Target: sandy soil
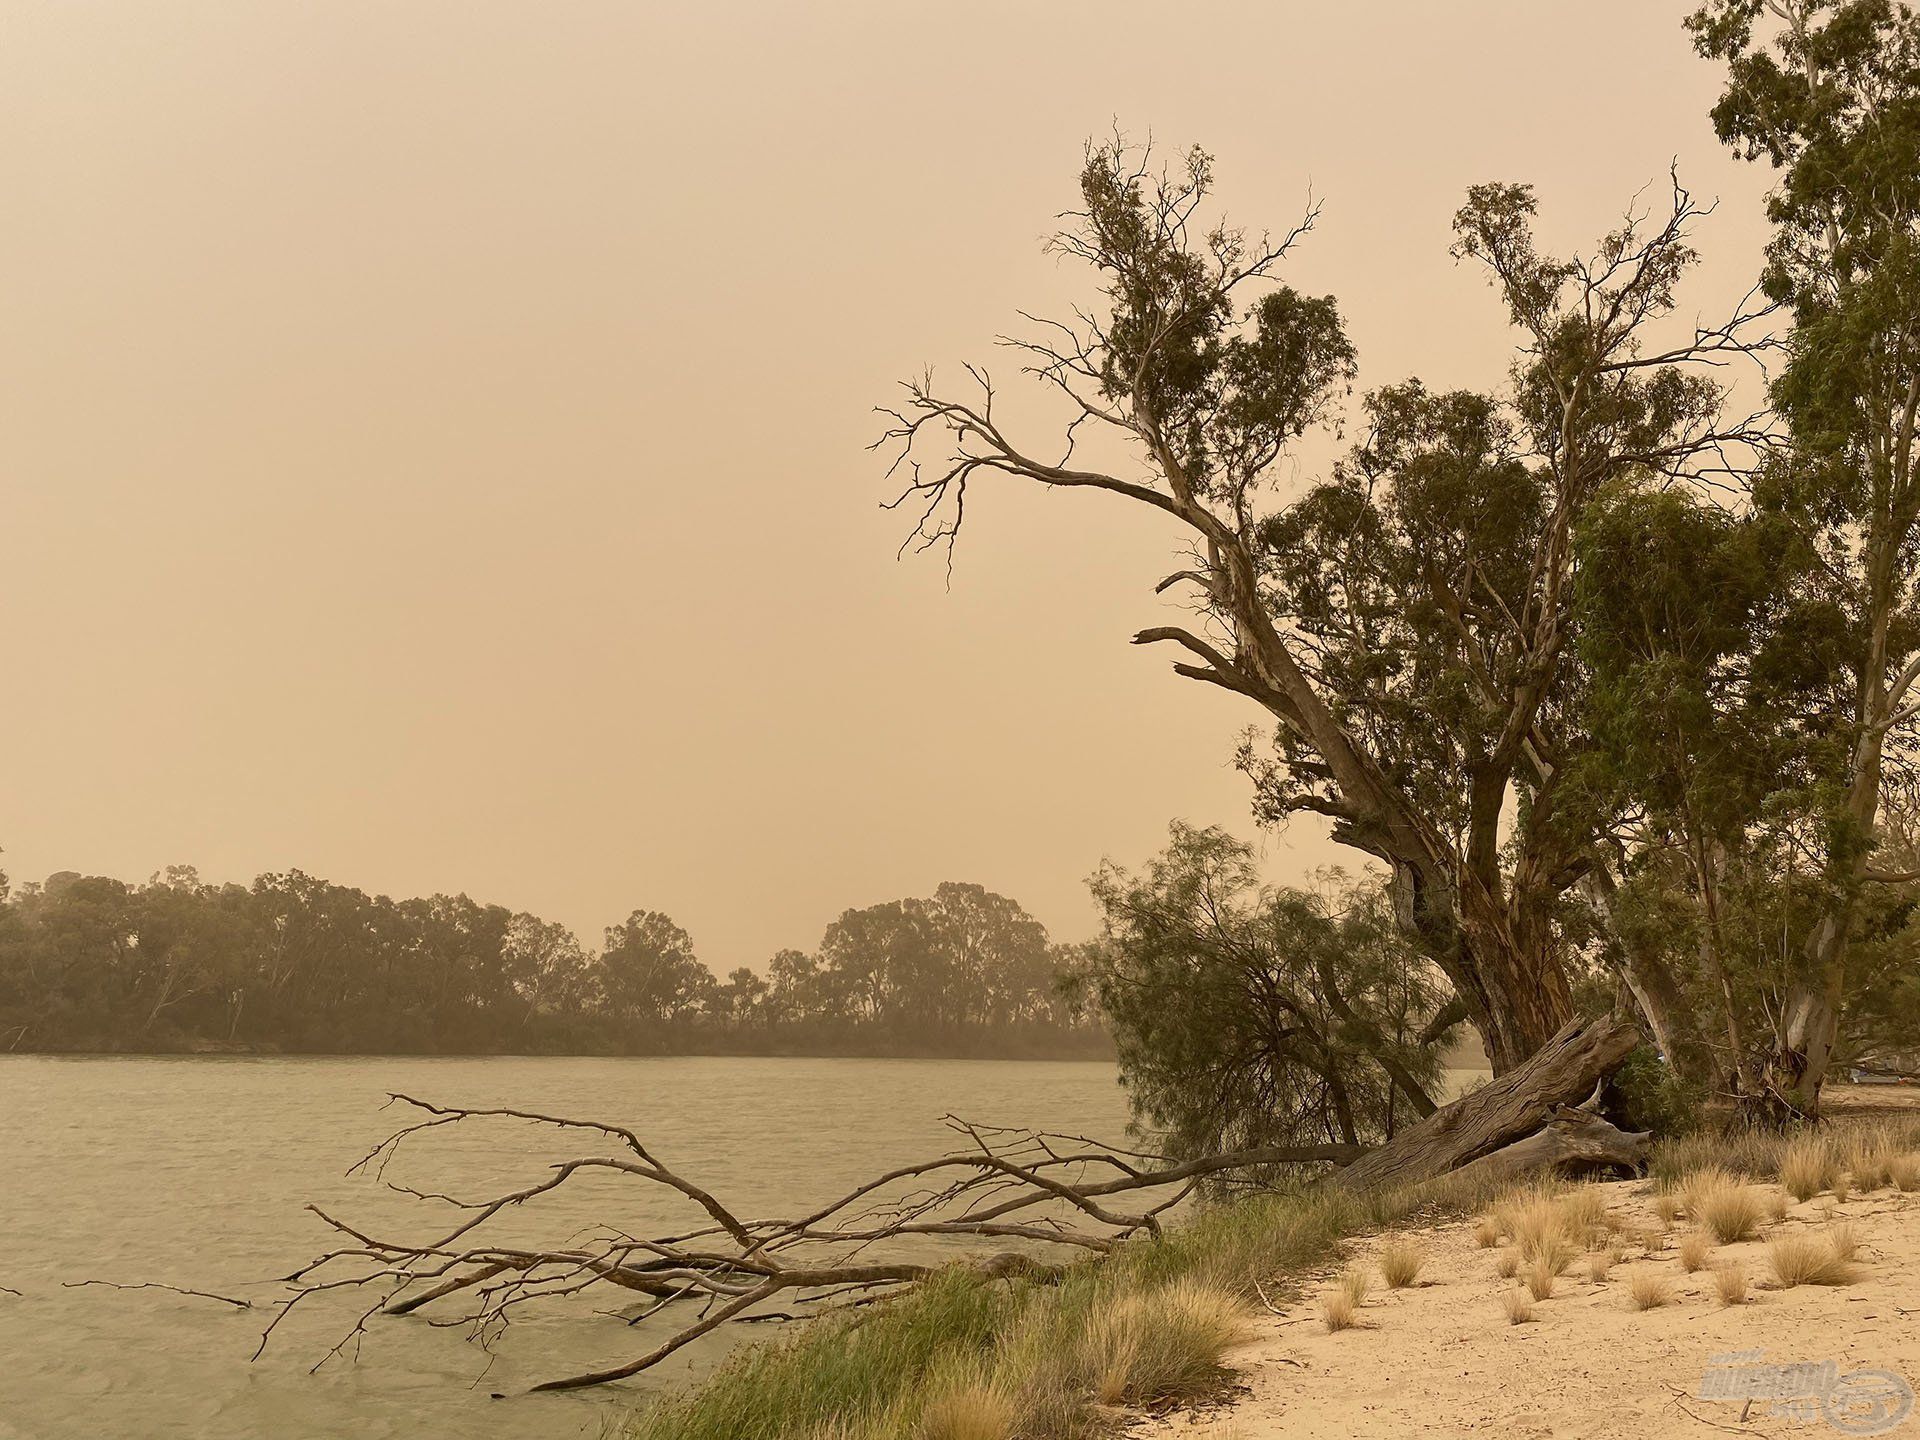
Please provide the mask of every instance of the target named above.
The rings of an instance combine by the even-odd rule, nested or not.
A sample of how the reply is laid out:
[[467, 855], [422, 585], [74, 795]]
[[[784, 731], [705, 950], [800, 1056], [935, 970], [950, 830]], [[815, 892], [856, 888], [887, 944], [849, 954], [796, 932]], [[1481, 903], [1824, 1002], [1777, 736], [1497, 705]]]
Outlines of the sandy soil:
[[[1387, 1236], [1370, 1237], [1351, 1246], [1350, 1261], [1372, 1265], [1375, 1283], [1356, 1329], [1327, 1334], [1318, 1307], [1330, 1274], [1261, 1319], [1259, 1338], [1230, 1357], [1244, 1383], [1230, 1410], [1141, 1421], [1133, 1435], [1217, 1440], [1304, 1440], [1308, 1437], [1630, 1437], [1704, 1436], [1727, 1432], [1760, 1436], [1880, 1433], [1920, 1436], [1920, 1409], [1891, 1431], [1842, 1431], [1819, 1416], [1770, 1413], [1770, 1402], [1756, 1400], [1743, 1423], [1741, 1400], [1699, 1399], [1703, 1372], [1716, 1354], [1764, 1350], [1768, 1363], [1836, 1361], [1840, 1373], [1869, 1368], [1893, 1372], [1920, 1386], [1920, 1195], [1881, 1190], [1837, 1206], [1829, 1195], [1795, 1206], [1756, 1241], [1718, 1248], [1708, 1264], [1729, 1260], [1744, 1265], [1752, 1287], [1746, 1303], [1723, 1309], [1712, 1292], [1709, 1271], [1685, 1274], [1678, 1257], [1681, 1221], [1666, 1244], [1643, 1259], [1636, 1244], [1604, 1283], [1592, 1283], [1578, 1261], [1527, 1324], [1510, 1325], [1499, 1300], [1516, 1283], [1495, 1273], [1501, 1250], [1477, 1248], [1468, 1222], [1412, 1231], [1428, 1258], [1415, 1287], [1390, 1292], [1372, 1263]], [[1766, 1254], [1766, 1237], [1821, 1226], [1831, 1211], [1854, 1222], [1866, 1274], [1847, 1286], [1776, 1288]], [[1660, 1230], [1645, 1181], [1597, 1186], [1625, 1224]], [[1628, 1299], [1630, 1275], [1646, 1266], [1664, 1270], [1674, 1282], [1674, 1302], [1642, 1313]]]

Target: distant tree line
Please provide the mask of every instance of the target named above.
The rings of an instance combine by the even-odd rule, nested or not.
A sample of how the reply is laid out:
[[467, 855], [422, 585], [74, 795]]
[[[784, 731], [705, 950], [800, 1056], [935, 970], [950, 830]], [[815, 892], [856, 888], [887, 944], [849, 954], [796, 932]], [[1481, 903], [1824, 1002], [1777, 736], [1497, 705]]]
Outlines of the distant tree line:
[[460, 895], [393, 900], [295, 871], [262, 875], [250, 885], [205, 883], [191, 867], [171, 867], [142, 884], [65, 872], [11, 890], [0, 875], [0, 1051], [279, 1051], [321, 1053], [759, 1053], [1019, 1055], [1106, 1054], [1103, 1033], [1055, 983], [1062, 951], [1017, 903], [974, 884], [942, 883], [933, 896], [849, 910], [828, 927], [816, 952], [780, 951], [762, 975], [742, 966], [720, 981], [698, 957], [690, 935], [665, 914], [638, 909], [592, 950], [564, 925]]

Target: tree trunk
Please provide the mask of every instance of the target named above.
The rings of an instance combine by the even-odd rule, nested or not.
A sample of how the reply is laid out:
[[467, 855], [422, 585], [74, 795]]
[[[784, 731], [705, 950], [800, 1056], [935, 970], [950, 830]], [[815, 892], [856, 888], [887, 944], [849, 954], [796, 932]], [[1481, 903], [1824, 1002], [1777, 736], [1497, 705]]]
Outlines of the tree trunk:
[[1808, 945], [1814, 975], [1790, 989], [1774, 1051], [1766, 1068], [1765, 1085], [1778, 1120], [1818, 1116], [1821, 1091], [1837, 1036], [1843, 957], [1833, 954], [1845, 944], [1837, 933], [1844, 921], [1830, 914], [1819, 921]]
[[1404, 927], [1428, 950], [1452, 984], [1482, 1042], [1495, 1075], [1507, 1075], [1550, 1042], [1573, 1017], [1570, 990], [1548, 926], [1516, 926], [1499, 899], [1477, 885], [1463, 892], [1449, 880], [1437, 884], [1422, 866], [1399, 865], [1395, 874], [1396, 910]]
[[[1565, 1110], [1584, 1105], [1640, 1041], [1638, 1027], [1622, 1016], [1569, 1022], [1528, 1060], [1472, 1093], [1444, 1107], [1384, 1145], [1360, 1157], [1336, 1175], [1332, 1183], [1355, 1189], [1418, 1183], [1461, 1168], [1514, 1145], [1558, 1122], [1566, 1123]], [[1573, 1145], [1579, 1138], [1570, 1134], [1537, 1147], [1545, 1155], [1552, 1147]], [[1599, 1133], [1588, 1128], [1589, 1143]]]

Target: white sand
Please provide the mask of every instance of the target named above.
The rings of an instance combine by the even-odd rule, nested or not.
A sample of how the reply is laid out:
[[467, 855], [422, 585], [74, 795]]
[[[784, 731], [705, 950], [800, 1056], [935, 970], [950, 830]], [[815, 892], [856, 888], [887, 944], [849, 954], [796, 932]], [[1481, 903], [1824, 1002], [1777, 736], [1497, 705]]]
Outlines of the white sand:
[[[1716, 1353], [1765, 1349], [1768, 1362], [1836, 1361], [1841, 1374], [1863, 1367], [1893, 1371], [1920, 1386], [1920, 1195], [1881, 1190], [1836, 1206], [1829, 1195], [1792, 1207], [1783, 1222], [1764, 1224], [1760, 1240], [1716, 1248], [1709, 1261], [1744, 1264], [1752, 1288], [1745, 1304], [1723, 1309], [1713, 1294], [1709, 1271], [1686, 1275], [1677, 1256], [1684, 1220], [1665, 1247], [1644, 1260], [1637, 1245], [1603, 1284], [1590, 1282], [1582, 1256], [1525, 1325], [1510, 1325], [1499, 1301], [1516, 1283], [1495, 1273], [1501, 1249], [1478, 1249], [1467, 1222], [1409, 1232], [1427, 1252], [1427, 1265], [1413, 1288], [1387, 1291], [1373, 1262], [1386, 1236], [1354, 1243], [1349, 1259], [1372, 1267], [1375, 1283], [1356, 1329], [1329, 1335], [1319, 1316], [1325, 1277], [1260, 1321], [1260, 1338], [1229, 1357], [1245, 1387], [1231, 1409], [1136, 1422], [1129, 1434], [1232, 1440], [1306, 1440], [1310, 1437], [1632, 1437], [1703, 1436], [1732, 1431], [1753, 1436], [1842, 1435], [1816, 1414], [1809, 1420], [1774, 1414], [1759, 1400], [1743, 1424], [1740, 1400], [1699, 1400], [1703, 1371]], [[1767, 1237], [1820, 1229], [1831, 1211], [1853, 1222], [1865, 1274], [1848, 1286], [1778, 1288], [1767, 1260]], [[1600, 1185], [1610, 1210], [1631, 1226], [1658, 1229], [1646, 1181]], [[1674, 1283], [1673, 1303], [1641, 1313], [1628, 1300], [1628, 1281], [1636, 1268], [1662, 1269]], [[1893, 1433], [1920, 1436], [1918, 1409]]]

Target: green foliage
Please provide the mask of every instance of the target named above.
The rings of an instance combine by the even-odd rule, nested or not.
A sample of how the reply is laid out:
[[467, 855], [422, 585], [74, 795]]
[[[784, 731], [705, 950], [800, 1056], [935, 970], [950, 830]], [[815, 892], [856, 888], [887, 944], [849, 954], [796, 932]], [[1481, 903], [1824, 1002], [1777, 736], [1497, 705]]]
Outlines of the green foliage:
[[1193, 217], [1212, 186], [1212, 157], [1195, 147], [1172, 174], [1150, 175], [1145, 156], [1118, 140], [1091, 148], [1079, 181], [1083, 208], [1076, 228], [1055, 239], [1056, 250], [1094, 264], [1111, 308], [1096, 369], [1103, 396], [1150, 417], [1197, 496], [1223, 496], [1265, 470], [1287, 443], [1323, 419], [1354, 373], [1355, 354], [1331, 297], [1309, 298], [1283, 286], [1267, 291], [1242, 314], [1236, 313], [1225, 279], [1258, 264], [1242, 234], [1222, 226], [1194, 236]]
[[1634, 1131], [1648, 1130], [1663, 1138], [1684, 1135], [1701, 1125], [1707, 1096], [1701, 1086], [1685, 1078], [1647, 1043], [1637, 1047], [1610, 1080], [1604, 1109], [1607, 1118], [1619, 1128]]
[[1138, 1120], [1161, 1132], [1176, 1153], [1193, 1154], [1271, 1144], [1372, 1141], [1415, 1116], [1393, 1076], [1425, 1088], [1437, 1073], [1438, 1053], [1419, 1033], [1438, 1005], [1437, 975], [1400, 937], [1377, 886], [1344, 886], [1327, 897], [1259, 886], [1250, 847], [1219, 830], [1175, 824], [1168, 848], [1136, 876], [1108, 863], [1089, 882], [1105, 917], [1103, 939], [1090, 953], [1083, 976], [1116, 1040], [1122, 1077]]

